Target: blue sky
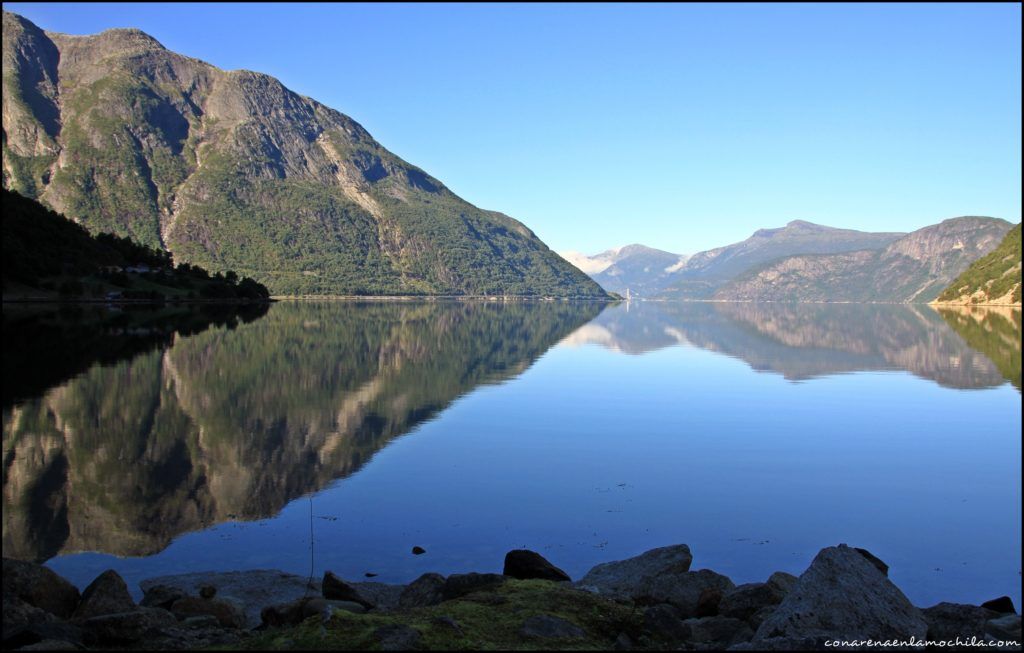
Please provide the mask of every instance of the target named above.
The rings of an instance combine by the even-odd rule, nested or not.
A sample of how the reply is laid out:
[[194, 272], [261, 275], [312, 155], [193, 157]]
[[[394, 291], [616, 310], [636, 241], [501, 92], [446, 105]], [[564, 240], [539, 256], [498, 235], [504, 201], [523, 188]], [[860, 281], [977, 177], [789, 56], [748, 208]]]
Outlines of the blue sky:
[[58, 4], [4, 3], [5, 7], [50, 30], [83, 35], [112, 27], [139, 27], [171, 49], [226, 69], [244, 68], [272, 74], [289, 87], [354, 117], [388, 149], [433, 174], [469, 202], [520, 218], [553, 248], [593, 252], [634, 241], [686, 254], [743, 239], [758, 228], [779, 226], [795, 218], [863, 230], [913, 230], [958, 215], [990, 215], [1021, 221], [1021, 8], [1020, 4], [808, 5], [658, 5]]

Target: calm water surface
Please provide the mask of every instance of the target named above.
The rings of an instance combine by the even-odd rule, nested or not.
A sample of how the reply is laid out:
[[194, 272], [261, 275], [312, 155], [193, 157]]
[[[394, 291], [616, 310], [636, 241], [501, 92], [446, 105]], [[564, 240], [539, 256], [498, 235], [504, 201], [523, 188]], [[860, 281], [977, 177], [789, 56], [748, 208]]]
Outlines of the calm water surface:
[[535, 548], [576, 578], [593, 565], [681, 541], [694, 551], [694, 568], [713, 568], [739, 583], [763, 580], [776, 569], [800, 574], [820, 548], [842, 542], [867, 548], [891, 565], [890, 576], [918, 606], [945, 600], [974, 603], [1005, 594], [1021, 605], [1021, 319], [1019, 311], [936, 311], [928, 307], [843, 305], [480, 303], [324, 303], [276, 303], [264, 314], [193, 316], [84, 311], [56, 315], [33, 309], [4, 310], [3, 555], [43, 561], [82, 588], [104, 569], [116, 568], [134, 588], [145, 577], [194, 571], [272, 568], [308, 574], [312, 522], [315, 574], [328, 569], [357, 581], [368, 571], [384, 582], [408, 582], [424, 572], [500, 571], [505, 551], [519, 547]]

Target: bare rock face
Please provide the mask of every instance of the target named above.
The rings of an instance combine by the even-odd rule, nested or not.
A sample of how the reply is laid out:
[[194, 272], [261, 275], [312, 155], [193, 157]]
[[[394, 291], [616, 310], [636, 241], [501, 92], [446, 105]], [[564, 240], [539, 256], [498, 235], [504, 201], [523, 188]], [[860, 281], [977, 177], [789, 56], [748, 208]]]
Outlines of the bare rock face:
[[753, 643], [755, 647], [778, 648], [773, 645], [780, 642], [811, 642], [816, 648], [826, 640], [857, 640], [924, 639], [929, 627], [920, 610], [914, 607], [898, 588], [866, 557], [852, 547], [840, 545], [823, 549], [804, 573], [796, 586], [770, 616], [758, 628]]
[[600, 564], [591, 569], [585, 576], [574, 584], [576, 588], [620, 600], [635, 600], [644, 594], [642, 589], [646, 583], [664, 575], [675, 575], [688, 572], [692, 561], [692, 555], [688, 546], [683, 544], [653, 549], [633, 558]]
[[3, 594], [16, 596], [27, 604], [43, 610], [64, 619], [70, 618], [80, 601], [80, 593], [76, 587], [46, 567], [29, 562], [3, 558], [3, 579], [2, 584]]

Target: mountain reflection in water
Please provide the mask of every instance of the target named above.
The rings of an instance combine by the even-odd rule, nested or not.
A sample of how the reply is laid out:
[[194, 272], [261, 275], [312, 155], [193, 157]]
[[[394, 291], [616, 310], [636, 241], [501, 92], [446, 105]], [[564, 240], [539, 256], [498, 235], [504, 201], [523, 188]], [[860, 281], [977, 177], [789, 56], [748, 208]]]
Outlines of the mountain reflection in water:
[[964, 389], [996, 387], [1008, 381], [1021, 390], [1021, 313], [1020, 309], [943, 307], [937, 310], [925, 305], [638, 302], [610, 309], [565, 339], [567, 345], [595, 344], [633, 356], [683, 343], [743, 360], [756, 371], [777, 373], [794, 382], [833, 374], [877, 370], [904, 370], [947, 387]]
[[[187, 317], [178, 329], [168, 315], [117, 316], [115, 327], [91, 314], [13, 319], [5, 309], [5, 354], [3, 543], [5, 555], [44, 561], [83, 588], [105, 568], [116, 568], [134, 588], [143, 577], [208, 569], [276, 568], [301, 574], [309, 570], [308, 520], [315, 517], [316, 565], [352, 578], [370, 570], [387, 582], [408, 582], [424, 572], [499, 571], [504, 551], [521, 546], [543, 552], [575, 577], [594, 564], [685, 541], [705, 565], [743, 582], [762, 580], [774, 571], [800, 572], [819, 548], [842, 541], [862, 543], [892, 565], [894, 578], [916, 602], [977, 601], [1016, 591], [1004, 581], [1018, 581], [1020, 521], [1019, 474], [1021, 311], [934, 308], [928, 306], [686, 303], [289, 302], [274, 304], [265, 316]], [[430, 555], [410, 556], [411, 545], [424, 545]]]
[[142, 556], [161, 551], [176, 535], [229, 519], [254, 519], [275, 514], [289, 501], [356, 471], [378, 450], [481, 384], [496, 383], [520, 374], [547, 349], [602, 310], [602, 303], [287, 303], [274, 305], [266, 317], [251, 323], [212, 328], [187, 338], [169, 338], [164, 346], [114, 364], [97, 364], [72, 380], [3, 412], [4, 486], [3, 548], [6, 556], [39, 560], [75, 551], [100, 551], [122, 556]]

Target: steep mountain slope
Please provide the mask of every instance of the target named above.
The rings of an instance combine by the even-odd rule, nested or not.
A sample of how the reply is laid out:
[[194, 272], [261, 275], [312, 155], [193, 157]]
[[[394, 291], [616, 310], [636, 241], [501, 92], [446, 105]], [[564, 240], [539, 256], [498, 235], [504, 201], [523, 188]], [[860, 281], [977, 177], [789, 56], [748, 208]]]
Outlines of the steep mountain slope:
[[962, 217], [947, 220], [911, 233], [880, 250], [866, 250], [830, 255], [800, 255], [769, 263], [747, 272], [720, 288], [713, 296], [717, 299], [740, 301], [851, 301], [926, 302], [933, 299], [975, 260], [995, 249], [1012, 226], [1007, 221], [986, 217]]
[[882, 249], [905, 234], [899, 233], [874, 233], [828, 227], [794, 219], [782, 228], [757, 230], [750, 238], [738, 243], [698, 253], [689, 258], [685, 265], [678, 273], [678, 279], [660, 295], [665, 298], [680, 299], [696, 299], [709, 298], [725, 283], [754, 267], [776, 259], [799, 254], [828, 254], [863, 250]]
[[248, 71], [222, 71], [206, 63], [168, 51], [139, 30], [117, 29], [86, 37], [45, 32], [20, 16], [3, 12], [3, 184], [76, 219], [93, 232], [112, 232], [173, 253], [176, 262], [196, 263], [215, 271], [231, 269], [262, 281], [276, 293], [506, 294], [605, 297], [602, 289], [547, 248], [528, 228], [506, 215], [477, 208], [454, 195], [437, 180], [386, 150], [352, 119], [309, 98], [293, 93], [272, 77]]
[[1021, 304], [1021, 273], [1022, 259], [1021, 224], [1017, 224], [1008, 233], [996, 249], [974, 262], [947, 288], [940, 294], [936, 301], [940, 303], [973, 304]]
[[629, 290], [633, 295], [647, 296], [652, 295], [671, 283], [675, 274], [687, 261], [687, 256], [656, 249], [637, 244], [609, 250], [593, 256], [588, 256], [575, 252], [563, 252], [561, 256], [586, 273], [606, 290], [624, 294]]
[[139, 245], [129, 239], [105, 234], [93, 237], [82, 226], [13, 191], [2, 189], [3, 211], [0, 219], [3, 229], [3, 297], [5, 301], [16, 299], [52, 299], [56, 296], [109, 300], [111, 292], [121, 299], [140, 299], [162, 301], [169, 298], [223, 300], [228, 299], [266, 301], [270, 294], [265, 287], [249, 278], [239, 279], [232, 271], [222, 278], [196, 266], [185, 265], [173, 268], [168, 253]]

